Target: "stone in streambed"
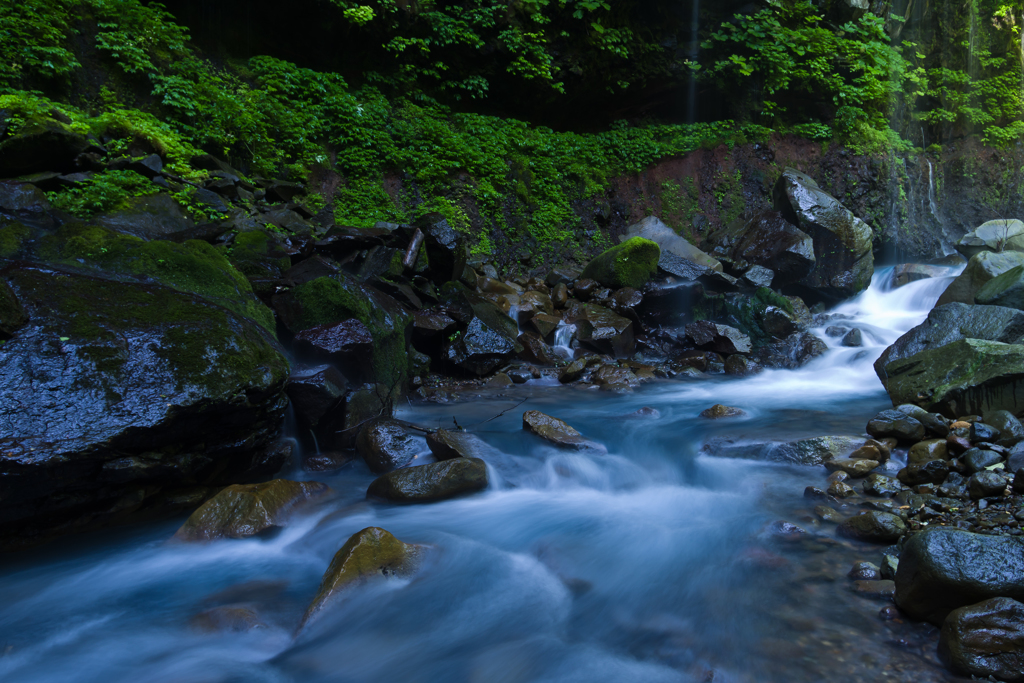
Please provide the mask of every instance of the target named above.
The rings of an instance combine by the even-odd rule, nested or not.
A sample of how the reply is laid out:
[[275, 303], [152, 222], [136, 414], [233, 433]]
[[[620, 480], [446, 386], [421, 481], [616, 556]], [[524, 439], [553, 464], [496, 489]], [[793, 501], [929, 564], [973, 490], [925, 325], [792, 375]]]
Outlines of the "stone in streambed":
[[523, 413], [523, 428], [528, 431], [560, 447], [577, 450], [585, 450], [589, 449], [604, 450], [601, 446], [585, 438], [575, 429], [562, 420], [550, 416], [537, 411], [533, 410]]
[[856, 495], [856, 491], [848, 484], [843, 481], [832, 481], [827, 490], [827, 494], [837, 499], [843, 499], [852, 497]]
[[415, 456], [418, 450], [414, 438], [406, 432], [403, 426], [396, 420], [388, 418], [379, 418], [369, 422], [360, 429], [356, 441], [356, 449], [372, 471], [376, 473], [387, 472], [407, 465]]
[[745, 413], [740, 409], [719, 404], [716, 404], [711, 407], [701, 412], [699, 417], [710, 419], [718, 419], [726, 417], [740, 416]]
[[404, 543], [385, 530], [377, 527], [369, 527], [353, 535], [334, 556], [322, 579], [319, 589], [302, 619], [303, 626], [334, 598], [347, 589], [373, 579], [408, 576], [415, 572], [421, 559], [424, 546]]
[[876, 511], [869, 511], [858, 514], [846, 520], [839, 528], [839, 534], [854, 539], [876, 543], [893, 543], [906, 533], [906, 526], [901, 518], [893, 514]]
[[397, 502], [419, 503], [436, 501], [476, 492], [486, 489], [488, 484], [487, 468], [483, 460], [475, 458], [457, 458], [440, 462], [396, 470], [383, 475], [371, 483], [367, 492], [370, 496]]
[[968, 473], [972, 474], [984, 471], [989, 467], [1002, 462], [1002, 458], [998, 453], [988, 450], [982, 450], [978, 448], [971, 448], [962, 455], [962, 461]]
[[933, 439], [919, 442], [911, 447], [908, 452], [908, 464], [921, 464], [935, 460], [946, 460], [948, 457], [947, 445], [945, 439]]
[[949, 464], [939, 459], [919, 464], [911, 465], [899, 471], [897, 478], [906, 486], [911, 487], [926, 484], [941, 484], [949, 474]]
[[912, 404], [902, 404], [895, 408], [899, 411], [909, 415], [923, 424], [928, 432], [936, 436], [944, 438], [949, 434], [949, 428], [946, 420], [940, 415], [936, 413], [929, 413], [919, 406]]
[[826, 461], [824, 465], [829, 472], [842, 471], [854, 478], [864, 477], [872, 470], [879, 466], [879, 462], [874, 460], [843, 458]]
[[222, 538], [243, 538], [256, 535], [276, 527], [284, 526], [289, 514], [295, 506], [310, 499], [327, 493], [330, 489], [324, 484], [316, 482], [297, 482], [277, 479], [261, 484], [246, 484], [229, 486], [198, 508], [175, 534], [174, 539], [186, 541], [204, 541]]
[[900, 491], [904, 488], [899, 481], [880, 474], [869, 474], [861, 486], [866, 494], [881, 497], [891, 497]]
[[900, 554], [896, 582], [895, 603], [911, 618], [941, 625], [952, 610], [995, 597], [1005, 597], [1024, 601], [1024, 539], [1019, 537], [983, 535], [953, 528], [932, 528], [909, 537]]
[[971, 499], [976, 500], [992, 497], [999, 497], [1003, 495], [1006, 487], [1006, 481], [1003, 476], [994, 472], [986, 472], [974, 473], [968, 480], [968, 489]]
[[925, 426], [918, 420], [898, 410], [885, 410], [878, 414], [869, 421], [867, 427], [867, 433], [877, 439], [891, 437], [901, 441], [919, 441], [925, 437]]
[[833, 508], [826, 506], [819, 505], [814, 508], [814, 515], [820, 520], [827, 523], [838, 524], [842, 523], [843, 517]]
[[847, 577], [853, 580], [864, 580], [871, 581], [880, 579], [880, 570], [878, 566], [869, 562], [862, 561], [854, 564], [850, 571], [848, 572]]
[[434, 456], [440, 461], [458, 458], [477, 458], [482, 451], [485, 445], [478, 437], [463, 431], [451, 430], [438, 430], [426, 436], [427, 444]]
[[1024, 604], [1009, 598], [998, 597], [953, 610], [946, 618], [942, 626], [938, 650], [939, 659], [957, 674], [981, 678], [993, 677], [1001, 681], [1024, 681]]
[[984, 417], [984, 422], [998, 431], [999, 435], [996, 443], [1001, 446], [1012, 447], [1018, 443], [1024, 441], [1024, 425], [1010, 412], [1006, 410], [998, 410], [987, 413]]

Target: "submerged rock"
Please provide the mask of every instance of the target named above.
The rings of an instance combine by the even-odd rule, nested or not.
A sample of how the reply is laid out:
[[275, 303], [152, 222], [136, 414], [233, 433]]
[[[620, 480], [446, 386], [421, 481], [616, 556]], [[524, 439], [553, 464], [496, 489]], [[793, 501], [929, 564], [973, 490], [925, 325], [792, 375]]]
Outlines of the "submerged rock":
[[304, 625], [340, 593], [359, 584], [376, 578], [405, 577], [415, 572], [422, 557], [424, 546], [404, 543], [385, 530], [377, 527], [370, 527], [352, 535], [334, 556], [322, 579], [318, 592], [307, 609], [300, 626]]
[[791, 464], [822, 466], [825, 462], [844, 457], [857, 448], [862, 442], [862, 438], [841, 436], [822, 436], [788, 442], [758, 442], [748, 443], [726, 439], [710, 439], [703, 448], [701, 452], [714, 457], [744, 458]]
[[421, 503], [441, 500], [479, 491], [487, 488], [488, 484], [487, 469], [484, 461], [476, 458], [457, 458], [435, 463], [396, 470], [383, 475], [371, 483], [367, 495], [397, 502]]
[[641, 237], [632, 237], [621, 244], [610, 248], [591, 261], [582, 272], [581, 277], [592, 279], [605, 286], [617, 289], [623, 287], [642, 288], [656, 273], [661, 250], [657, 243]]
[[245, 632], [268, 627], [267, 625], [252, 608], [242, 605], [226, 605], [206, 610], [194, 616], [190, 621], [190, 626], [200, 631], [209, 633], [228, 632]]
[[958, 674], [975, 677], [993, 677], [998, 680], [1007, 682], [1024, 681], [1024, 604], [1010, 598], [998, 597], [953, 610], [943, 622], [938, 649], [939, 658], [951, 669]]
[[745, 413], [740, 409], [719, 404], [716, 404], [711, 407], [701, 412], [700, 417], [711, 419], [716, 419], [744, 415]]
[[1024, 601], [1024, 541], [1020, 537], [983, 535], [952, 528], [932, 528], [911, 536], [900, 554], [896, 582], [895, 603], [910, 617], [940, 626], [952, 610], [991, 598], [1004, 597]]
[[288, 515], [295, 506], [312, 498], [326, 494], [330, 489], [324, 484], [316, 482], [299, 482], [277, 479], [259, 484], [245, 484], [228, 486], [197, 509], [176, 533], [173, 538], [184, 541], [205, 541], [223, 538], [242, 538], [257, 535], [271, 529], [284, 526]]

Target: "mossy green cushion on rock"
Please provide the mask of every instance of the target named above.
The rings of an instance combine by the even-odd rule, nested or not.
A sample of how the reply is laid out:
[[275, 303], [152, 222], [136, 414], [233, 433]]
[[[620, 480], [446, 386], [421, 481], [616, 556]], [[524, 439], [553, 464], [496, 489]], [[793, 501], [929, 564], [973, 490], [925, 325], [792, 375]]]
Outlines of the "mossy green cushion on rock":
[[607, 287], [616, 288], [627, 287], [640, 288], [656, 274], [661, 251], [658, 243], [639, 237], [634, 237], [621, 244], [605, 251], [590, 262], [580, 277], [592, 279]]

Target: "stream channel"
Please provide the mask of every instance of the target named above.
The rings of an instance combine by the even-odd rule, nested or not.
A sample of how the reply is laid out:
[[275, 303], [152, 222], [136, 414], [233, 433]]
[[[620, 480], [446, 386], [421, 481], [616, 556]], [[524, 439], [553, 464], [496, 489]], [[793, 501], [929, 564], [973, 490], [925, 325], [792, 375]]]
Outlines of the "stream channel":
[[[68, 539], [4, 558], [0, 574], [0, 681], [131, 683], [463, 682], [476, 683], [678, 681], [752, 682], [953, 681], [935, 658], [936, 630], [926, 625], [880, 619], [879, 610], [891, 602], [854, 595], [846, 575], [854, 560], [880, 561], [882, 548], [836, 538], [834, 527], [816, 521], [802, 489], [825, 484], [826, 470], [700, 455], [701, 445], [714, 436], [776, 442], [819, 435], [861, 435], [869, 418], [890, 404], [870, 365], [886, 346], [923, 319], [950, 280], [941, 277], [889, 289], [892, 268], [879, 268], [869, 291], [835, 309], [864, 331], [865, 348], [834, 348], [799, 371], [769, 370], [749, 378], [663, 380], [621, 396], [539, 381], [449, 404], [407, 404], [397, 417], [428, 427], [462, 425], [487, 442], [492, 487], [482, 494], [428, 505], [402, 506], [366, 501], [365, 490], [374, 477], [360, 461], [329, 475], [285, 471], [280, 477], [326, 481], [338, 496], [305, 512], [272, 538], [189, 545], [167, 543], [184, 518], [135, 525]], [[368, 526], [382, 526], [403, 541], [433, 545], [424, 566], [412, 579], [390, 579], [352, 590], [301, 633], [294, 632], [331, 558], [351, 534]], [[609, 448], [606, 456], [557, 450], [521, 429], [521, 413], [532, 408], [561, 418]], [[246, 632], [206, 633], [189, 626], [196, 613], [225, 604], [251, 606], [266, 625]], [[765, 529], [777, 519], [798, 524], [809, 532], [798, 543], [780, 541]], [[715, 402], [740, 407], [745, 416], [711, 421], [697, 415]], [[645, 405], [660, 411], [658, 419], [626, 418]], [[415, 465], [432, 460], [425, 445]]]

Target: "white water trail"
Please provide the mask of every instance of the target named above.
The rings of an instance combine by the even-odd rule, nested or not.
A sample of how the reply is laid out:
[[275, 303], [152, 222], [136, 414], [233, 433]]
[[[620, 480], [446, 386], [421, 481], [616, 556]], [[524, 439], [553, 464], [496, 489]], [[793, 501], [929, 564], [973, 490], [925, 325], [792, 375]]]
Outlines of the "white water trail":
[[560, 322], [554, 333], [554, 342], [553, 347], [555, 352], [560, 356], [567, 359], [572, 359], [574, 355], [574, 351], [571, 347], [571, 342], [576, 330], [576, 325], [563, 322]]

